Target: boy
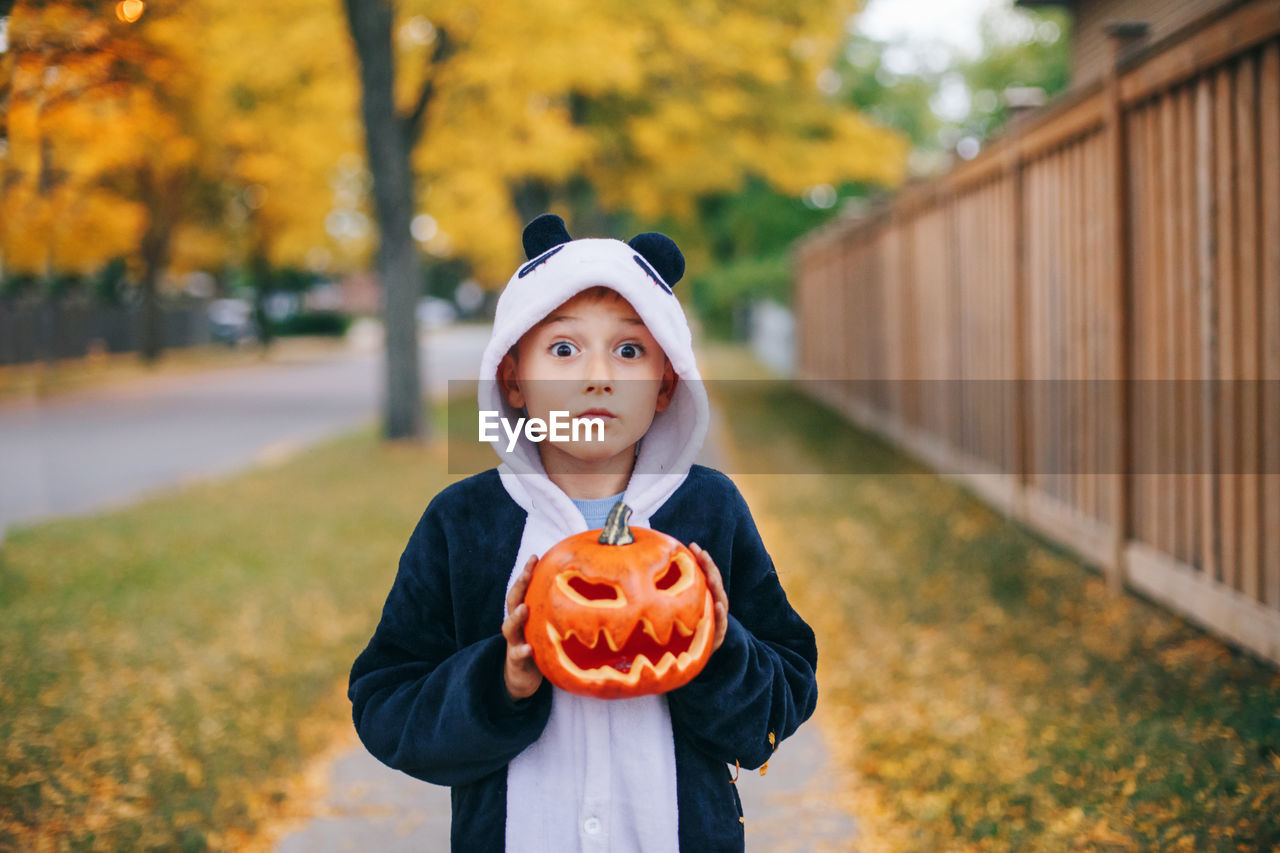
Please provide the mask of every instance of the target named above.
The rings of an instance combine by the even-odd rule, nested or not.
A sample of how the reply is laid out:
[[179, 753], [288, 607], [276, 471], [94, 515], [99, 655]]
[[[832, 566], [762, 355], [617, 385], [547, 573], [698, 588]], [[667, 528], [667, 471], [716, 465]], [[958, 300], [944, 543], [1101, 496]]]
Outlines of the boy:
[[[628, 243], [598, 239], [571, 240], [559, 217], [544, 215], [524, 229], [527, 263], [514, 274], [498, 302], [493, 333], [481, 361], [480, 405], [515, 423], [522, 416], [546, 418], [552, 410], [603, 421], [603, 436], [590, 429], [575, 442], [497, 441], [501, 466], [449, 486], [431, 502], [409, 540], [375, 634], [352, 668], [349, 691], [356, 728], [369, 751], [385, 763], [422, 780], [452, 786], [454, 851], [711, 851], [743, 849], [743, 818], [730, 766], [758, 767], [814, 711], [816, 650], [812, 631], [790, 607], [744, 501], [726, 476], [693, 463], [707, 431], [708, 411], [684, 314], [670, 288], [683, 274], [683, 256], [664, 235], [643, 234]], [[707, 576], [715, 601], [714, 651], [703, 671], [686, 685], [663, 695], [605, 701], [554, 689], [537, 670], [522, 631], [529, 612], [521, 602], [537, 555], [568, 535], [597, 527], [618, 498], [632, 507], [631, 526], [650, 526], [689, 544]]]

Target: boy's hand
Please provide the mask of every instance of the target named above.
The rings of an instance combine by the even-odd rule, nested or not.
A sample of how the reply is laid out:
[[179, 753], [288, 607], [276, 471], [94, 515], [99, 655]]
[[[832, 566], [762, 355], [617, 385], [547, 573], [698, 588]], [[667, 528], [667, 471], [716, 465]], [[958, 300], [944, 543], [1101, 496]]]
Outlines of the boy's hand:
[[705, 574], [708, 586], [712, 594], [715, 620], [715, 626], [712, 647], [713, 654], [722, 644], [727, 632], [728, 600], [721, 573], [708, 552], [696, 543], [690, 543], [689, 549], [694, 555]]
[[519, 701], [532, 695], [542, 683], [543, 675], [537, 667], [532, 656], [532, 648], [525, 640], [524, 630], [529, 614], [529, 608], [523, 601], [531, 579], [533, 568], [537, 562], [537, 556], [531, 556], [525, 567], [508, 593], [507, 600], [508, 618], [502, 623], [502, 633], [508, 642], [504, 670], [504, 680], [507, 691], [513, 700]]

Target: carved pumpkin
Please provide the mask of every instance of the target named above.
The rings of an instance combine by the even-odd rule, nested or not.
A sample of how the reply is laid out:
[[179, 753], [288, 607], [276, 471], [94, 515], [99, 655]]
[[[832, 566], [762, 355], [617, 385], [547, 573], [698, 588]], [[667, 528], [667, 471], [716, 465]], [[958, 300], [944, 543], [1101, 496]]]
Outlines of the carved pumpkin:
[[675, 539], [655, 530], [625, 526], [631, 510], [620, 501], [612, 510], [604, 529], [570, 536], [548, 550], [536, 564], [525, 599], [530, 611], [525, 632], [539, 670], [555, 685], [570, 692], [601, 698], [621, 698], [665, 692], [683, 685], [699, 673], [710, 655], [714, 625], [713, 599], [703, 574], [691, 552]]

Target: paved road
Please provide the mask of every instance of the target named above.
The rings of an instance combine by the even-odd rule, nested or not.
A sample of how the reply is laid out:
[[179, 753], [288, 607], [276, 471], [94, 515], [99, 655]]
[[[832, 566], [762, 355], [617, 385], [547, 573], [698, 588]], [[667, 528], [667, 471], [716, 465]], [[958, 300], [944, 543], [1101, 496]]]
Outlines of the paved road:
[[[124, 386], [61, 396], [45, 402], [20, 401], [0, 406], [0, 536], [6, 527], [52, 517], [95, 512], [188, 479], [222, 475], [292, 450], [377, 417], [381, 384], [381, 358], [377, 346], [358, 345], [306, 363], [262, 365], [159, 378]], [[448, 380], [474, 376], [488, 328], [454, 327], [431, 332], [424, 344], [428, 373], [423, 382], [428, 391], [440, 390]]]

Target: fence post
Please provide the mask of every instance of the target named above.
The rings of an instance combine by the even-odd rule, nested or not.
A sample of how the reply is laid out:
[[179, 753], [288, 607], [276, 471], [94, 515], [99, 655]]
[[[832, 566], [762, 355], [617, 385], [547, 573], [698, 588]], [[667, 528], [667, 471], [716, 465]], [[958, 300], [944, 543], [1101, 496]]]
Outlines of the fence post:
[[1104, 568], [1109, 588], [1117, 593], [1123, 589], [1126, 575], [1125, 552], [1131, 524], [1132, 504], [1130, 416], [1131, 405], [1129, 384], [1133, 376], [1128, 343], [1133, 333], [1132, 294], [1132, 223], [1130, 217], [1130, 186], [1127, 176], [1128, 142], [1120, 90], [1120, 65], [1128, 46], [1146, 35], [1149, 26], [1141, 23], [1112, 23], [1107, 28], [1112, 53], [1105, 78], [1106, 129], [1110, 158], [1112, 193], [1110, 214], [1114, 253], [1109, 266], [1112, 309], [1116, 318], [1112, 355], [1112, 405], [1116, 471], [1112, 477], [1114, 517], [1110, 561]]
[[1012, 417], [1012, 473], [1014, 485], [1011, 496], [1014, 515], [1021, 519], [1026, 519], [1026, 498], [1029, 481], [1029, 440], [1028, 431], [1030, 398], [1028, 392], [1028, 371], [1029, 367], [1027, 325], [1029, 276], [1027, 267], [1028, 241], [1028, 217], [1026, 207], [1024, 179], [1025, 165], [1016, 122], [1003, 171], [1011, 185], [1012, 204], [1007, 225], [1013, 229], [1013, 252], [1011, 326], [1013, 358], [1011, 406], [1007, 409]]

